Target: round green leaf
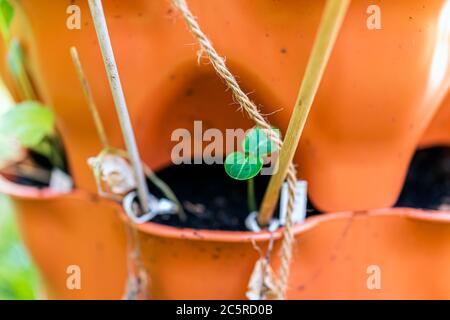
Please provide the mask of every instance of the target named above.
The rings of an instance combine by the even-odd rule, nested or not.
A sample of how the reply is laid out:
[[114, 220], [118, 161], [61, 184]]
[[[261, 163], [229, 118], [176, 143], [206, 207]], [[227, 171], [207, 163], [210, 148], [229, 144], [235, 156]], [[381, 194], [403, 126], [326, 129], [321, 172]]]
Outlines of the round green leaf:
[[12, 137], [18, 140], [22, 146], [32, 149], [38, 147], [45, 137], [54, 135], [54, 115], [49, 109], [37, 102], [31, 101], [26, 101], [16, 106], [0, 117], [0, 134]]
[[247, 180], [252, 178], [256, 176], [261, 170], [263, 166], [263, 162], [260, 158], [255, 156], [251, 154], [246, 155], [240, 152], [235, 152], [230, 154], [229, 154], [225, 160], [224, 167], [225, 165], [225, 170], [229, 176], [237, 180]]
[[[269, 155], [274, 152], [278, 150], [277, 145], [271, 141], [269, 132], [267, 130], [257, 127], [255, 127], [249, 131], [245, 138], [243, 142], [243, 146], [244, 152], [248, 154], [252, 154], [258, 157], [263, 157]], [[280, 130], [273, 128], [272, 133], [275, 137], [280, 138]]]

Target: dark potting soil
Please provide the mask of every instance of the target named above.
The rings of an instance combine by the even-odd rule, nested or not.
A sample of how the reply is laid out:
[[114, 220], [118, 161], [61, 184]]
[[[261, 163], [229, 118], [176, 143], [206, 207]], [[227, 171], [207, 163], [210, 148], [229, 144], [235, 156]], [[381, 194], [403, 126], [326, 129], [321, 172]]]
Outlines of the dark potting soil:
[[[237, 181], [229, 177], [225, 171], [223, 165], [191, 165], [186, 165], [172, 166], [157, 173], [158, 177], [167, 183], [172, 189], [182, 204], [188, 218], [186, 222], [181, 222], [178, 216], [157, 216], [152, 222], [159, 223], [176, 227], [200, 229], [218, 230], [239, 231], [246, 230], [245, 224], [245, 220], [249, 213], [247, 205], [247, 181]], [[268, 176], [259, 176], [255, 178], [255, 193], [259, 204], [269, 180]], [[162, 195], [150, 184], [150, 191], [157, 196]]]
[[[183, 205], [188, 217], [187, 222], [181, 222], [177, 216], [158, 216], [152, 222], [176, 227], [212, 230], [246, 231], [245, 220], [249, 213], [247, 205], [247, 182], [233, 180], [226, 174], [222, 165], [181, 165], [167, 168], [157, 173], [159, 177], [169, 184]], [[411, 164], [403, 190], [396, 206], [427, 209], [438, 209], [443, 204], [450, 203], [450, 148], [433, 148], [417, 152]], [[258, 206], [260, 204], [270, 177], [266, 176], [257, 176], [255, 180], [255, 189]], [[308, 200], [308, 207], [307, 216], [322, 214]], [[150, 189], [152, 193], [158, 196], [163, 196], [151, 184]]]
[[396, 205], [398, 207], [407, 207], [427, 209], [438, 209], [443, 205], [450, 205], [450, 148], [438, 147], [418, 151], [415, 155], [411, 164], [403, 190]]
[[[247, 231], [245, 220], [249, 214], [247, 202], [247, 181], [238, 181], [231, 178], [226, 174], [223, 165], [181, 165], [169, 167], [156, 174], [170, 186], [182, 204], [188, 218], [186, 222], [181, 222], [178, 216], [157, 216], [152, 222], [176, 227], [187, 228], [213, 230], [240, 231]], [[256, 176], [255, 181], [255, 191], [257, 206], [259, 207], [271, 176]], [[312, 205], [308, 202], [308, 215], [319, 214]], [[157, 196], [162, 196], [157, 189], [150, 185], [150, 191]]]

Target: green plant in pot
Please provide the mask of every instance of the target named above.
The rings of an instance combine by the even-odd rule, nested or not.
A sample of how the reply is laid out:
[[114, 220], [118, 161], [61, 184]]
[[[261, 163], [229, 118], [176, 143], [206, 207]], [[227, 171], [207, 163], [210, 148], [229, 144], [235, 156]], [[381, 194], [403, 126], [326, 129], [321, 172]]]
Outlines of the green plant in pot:
[[0, 32], [7, 49], [7, 54], [6, 58], [9, 72], [13, 77], [22, 100], [36, 100], [36, 94], [26, 69], [24, 54], [19, 40], [11, 37], [10, 29], [12, 21], [14, 17], [14, 9], [8, 0], [0, 0]]
[[[55, 119], [54, 115], [50, 109], [35, 101], [27, 101], [20, 103], [0, 117], [0, 135], [4, 138], [15, 141], [21, 147], [16, 150], [21, 153], [21, 149], [29, 150], [27, 159], [14, 165], [18, 176], [26, 176], [30, 179], [45, 185], [50, 177], [50, 173], [53, 169], [57, 169], [63, 172], [67, 172], [66, 162], [62, 145], [55, 128]], [[11, 152], [7, 156], [17, 160], [17, 153]]]
[[15, 180], [48, 187], [56, 168], [60, 177], [64, 176], [66, 182], [68, 181], [66, 161], [61, 142], [55, 128], [55, 116], [51, 110], [36, 100], [36, 95], [31, 81], [25, 68], [25, 57], [19, 41], [11, 38], [10, 28], [14, 15], [14, 9], [8, 0], [0, 0], [0, 33], [8, 50], [6, 59], [9, 71], [15, 81], [22, 100], [13, 108], [4, 113], [0, 118], [0, 142], [4, 150], [1, 155], [2, 173], [8, 176], [12, 175]]
[[[231, 296], [242, 297], [243, 280], [236, 281], [236, 274], [247, 274], [252, 271], [247, 267], [255, 262], [257, 254], [251, 244], [251, 232], [247, 236], [218, 232], [205, 232], [203, 226], [195, 226], [196, 231], [183, 224], [182, 229], [166, 228], [158, 226], [158, 221], [150, 219], [141, 222], [128, 219], [129, 226], [139, 231], [139, 243], [143, 252], [143, 263], [152, 279], [152, 290], [156, 291], [155, 297], [160, 298], [158, 291], [162, 292], [172, 288], [166, 283], [179, 282], [174, 276], [180, 273], [169, 269], [173, 266], [183, 266], [182, 280], [189, 288], [189, 294], [195, 296], [199, 293], [209, 298], [214, 295], [208, 295], [208, 289], [203, 283], [213, 283], [212, 290], [220, 292], [231, 287], [233, 282], [238, 289]], [[248, 180], [249, 206], [250, 212], [256, 208], [253, 178], [262, 170], [264, 163], [263, 156], [271, 154], [275, 149], [270, 141], [279, 141], [272, 134], [272, 128], [264, 120], [257, 107], [253, 105], [242, 91], [234, 78], [229, 72], [223, 62], [199, 30], [192, 15], [182, 0], [174, 2], [185, 15], [185, 19], [195, 28], [195, 34], [202, 38], [200, 42], [208, 52], [208, 56], [220, 61], [212, 61], [216, 71], [226, 72], [225, 76], [234, 96], [240, 103], [245, 100], [243, 106], [250, 116], [258, 117], [257, 125], [264, 124], [268, 134], [261, 134], [264, 129], [256, 128], [249, 132], [243, 145], [243, 152], [238, 152], [228, 155], [225, 165], [226, 172], [236, 180]], [[141, 161], [134, 137], [120, 80], [107, 30], [106, 22], [101, 1], [90, 0], [89, 2], [106, 69], [108, 74], [117, 112], [122, 121], [122, 129], [128, 151], [135, 169], [135, 176], [144, 179]], [[292, 247], [292, 225], [287, 224], [283, 231], [282, 247], [284, 254], [282, 258], [279, 289], [276, 295], [284, 298]], [[244, 260], [244, 257], [253, 257], [244, 263], [247, 269], [240, 272], [228, 272], [238, 259]], [[147, 204], [148, 193], [146, 182], [141, 182], [141, 194], [131, 196], [139, 198], [140, 205]], [[208, 183], [201, 187], [205, 194], [218, 184], [211, 183], [212, 177], [208, 176]], [[178, 175], [177, 180], [189, 181], [190, 189], [194, 188], [192, 181], [198, 182], [199, 176], [193, 176], [191, 180], [182, 179]], [[140, 212], [124, 205], [125, 211], [137, 216]], [[155, 242], [171, 244], [171, 248], [163, 248]], [[225, 263], [224, 256], [232, 256], [231, 263]], [[196, 213], [198, 217], [204, 215], [204, 210], [199, 209]], [[179, 297], [179, 285], [177, 285], [175, 297]], [[209, 278], [207, 270], [216, 273]], [[218, 249], [216, 253], [210, 252], [213, 247]], [[268, 233], [261, 233], [261, 237], [268, 237]], [[224, 188], [220, 191], [229, 191], [233, 188]], [[205, 250], [200, 250], [203, 254], [199, 253], [199, 248], [203, 246]], [[176, 245], [180, 245], [181, 250], [176, 250]], [[225, 210], [221, 210], [222, 215], [226, 214]], [[149, 210], [141, 208], [144, 213]], [[343, 19], [335, 19], [337, 23]], [[235, 209], [229, 211], [235, 214]], [[262, 228], [268, 224], [261, 224]], [[196, 286], [200, 283], [202, 288]], [[164, 265], [164, 270], [159, 267]], [[154, 230], [160, 230], [159, 234]], [[165, 274], [169, 275], [166, 279]]]
[[264, 165], [264, 159], [266, 159], [278, 151], [278, 147], [273, 142], [270, 138], [271, 133], [278, 138], [280, 138], [280, 133], [279, 129], [272, 129], [272, 132], [270, 133], [259, 127], [255, 127], [248, 131], [243, 141], [242, 146], [243, 152], [238, 151], [229, 154], [226, 158], [224, 163], [225, 171], [231, 178], [248, 182], [247, 191], [247, 198], [248, 208], [251, 213], [257, 211], [257, 206], [255, 192], [255, 186], [254, 177], [260, 173]]

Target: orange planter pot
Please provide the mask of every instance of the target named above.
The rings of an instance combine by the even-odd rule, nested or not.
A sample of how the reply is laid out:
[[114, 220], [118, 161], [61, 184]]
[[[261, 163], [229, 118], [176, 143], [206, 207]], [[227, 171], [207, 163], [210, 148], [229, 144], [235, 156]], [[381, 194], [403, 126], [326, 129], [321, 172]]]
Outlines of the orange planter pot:
[[[41, 274], [46, 294], [49, 299], [120, 299], [124, 293], [126, 280], [126, 247], [123, 223], [119, 219], [115, 208], [106, 202], [82, 192], [75, 192], [70, 194], [58, 195], [46, 190], [40, 191], [36, 189], [15, 185], [1, 178], [0, 183], [0, 192], [8, 194], [12, 198], [20, 229], [23, 239], [31, 255]], [[70, 290], [67, 285], [68, 276], [68, 267], [73, 265], [80, 266], [81, 290]]]
[[425, 147], [428, 146], [445, 145], [450, 146], [450, 92], [449, 92], [430, 125], [421, 141], [421, 146]]
[[[403, 209], [387, 209], [356, 214], [346, 213], [329, 214], [307, 219], [306, 223], [295, 228], [295, 246], [287, 299], [450, 299], [450, 212], [431, 212]], [[148, 271], [151, 283], [150, 291], [152, 299], [244, 299], [247, 285], [255, 263], [259, 256], [252, 243], [252, 238], [264, 251], [270, 236], [266, 233], [198, 231], [186, 229], [181, 230], [150, 223], [139, 227], [143, 261]], [[272, 262], [274, 267], [278, 265], [280, 239], [281, 233], [277, 232]], [[371, 280], [375, 271], [380, 283]]]
[[[327, 211], [360, 210], [391, 206], [398, 197], [410, 159], [450, 85], [450, 71], [448, 60], [450, 25], [448, 17], [450, 5], [446, 0], [406, 0], [378, 2], [381, 12], [382, 30], [367, 29], [367, 8], [374, 3], [368, 0], [353, 0], [315, 102], [296, 160], [300, 165], [300, 175], [309, 182], [311, 199], [318, 208]], [[251, 125], [232, 103], [230, 95], [208, 65], [197, 66], [197, 46], [190, 45], [194, 40], [168, 0], [153, 1], [145, 0], [128, 1], [104, 0], [104, 4], [113, 45], [143, 159], [155, 169], [171, 163], [171, 132], [178, 128], [192, 128], [194, 120], [202, 120], [205, 128], [246, 128]], [[324, 1], [188, 0], [193, 12], [244, 87], [260, 105], [263, 113], [278, 112], [270, 116], [271, 122], [284, 130], [288, 122], [323, 9]], [[76, 45], [83, 61], [110, 138], [114, 145], [123, 144], [86, 0], [78, 3], [82, 13], [81, 30], [69, 30], [66, 26], [68, 1], [23, 0], [14, 2], [17, 9], [16, 33], [22, 38], [30, 58], [32, 75], [44, 99], [53, 106], [59, 118], [59, 127], [67, 147], [70, 162], [77, 185], [83, 189], [95, 191], [95, 187], [86, 159], [99, 151], [100, 146], [69, 55], [69, 46]], [[440, 134], [448, 128], [439, 127]]]

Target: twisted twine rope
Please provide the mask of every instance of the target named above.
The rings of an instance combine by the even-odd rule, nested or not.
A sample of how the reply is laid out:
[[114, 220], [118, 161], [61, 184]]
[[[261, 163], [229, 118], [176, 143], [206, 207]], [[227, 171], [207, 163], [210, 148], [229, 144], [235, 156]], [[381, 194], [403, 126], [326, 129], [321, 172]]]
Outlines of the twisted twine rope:
[[[182, 15], [190, 31], [195, 37], [199, 43], [202, 51], [207, 55], [213, 67], [219, 76], [231, 91], [234, 99], [238, 102], [241, 107], [256, 124], [258, 126], [266, 130], [267, 132], [272, 133], [272, 128], [259, 111], [257, 107], [241, 89], [236, 79], [229, 70], [226, 65], [225, 61], [216, 51], [207, 37], [201, 29], [196, 19], [190, 10], [185, 0], [172, 0], [174, 5]], [[281, 260], [278, 275], [277, 291], [279, 299], [284, 299], [286, 293], [293, 247], [293, 214], [295, 198], [295, 192], [297, 179], [296, 174], [296, 169], [291, 161], [287, 175], [288, 191], [288, 201], [286, 221], [285, 227], [283, 233], [283, 237], [281, 249]], [[281, 150], [282, 140], [271, 133], [270, 138]]]
[[138, 237], [138, 231], [134, 225], [128, 225], [127, 223], [126, 229], [128, 249], [127, 266], [128, 269], [127, 276], [126, 290], [123, 296], [123, 300], [148, 300], [148, 280], [147, 273], [142, 261], [141, 256], [140, 246]]

